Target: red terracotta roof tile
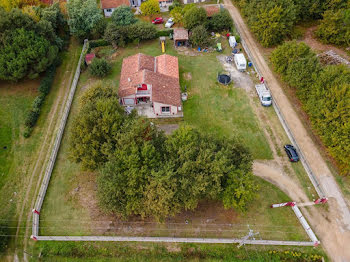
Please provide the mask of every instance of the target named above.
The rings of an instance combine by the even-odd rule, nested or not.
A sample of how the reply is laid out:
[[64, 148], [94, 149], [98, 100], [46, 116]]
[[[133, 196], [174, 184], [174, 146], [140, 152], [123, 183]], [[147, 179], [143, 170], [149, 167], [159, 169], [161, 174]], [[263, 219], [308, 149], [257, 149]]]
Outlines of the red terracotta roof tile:
[[214, 15], [215, 14], [220, 12], [220, 7], [217, 5], [211, 5], [209, 6], [204, 6], [204, 8], [206, 11], [208, 17], [210, 17]]
[[144, 83], [152, 85], [152, 101], [171, 105], [180, 106], [181, 102], [179, 78], [178, 59], [179, 58], [165, 54], [157, 57], [150, 56], [139, 53], [135, 55], [125, 58], [122, 65], [121, 74], [118, 93], [120, 97], [130, 96], [137, 93], [137, 85]]
[[175, 41], [178, 40], [188, 40], [189, 38], [188, 34], [188, 30], [187, 30], [183, 28], [174, 28], [173, 31], [173, 38]]
[[101, 0], [101, 8], [104, 9], [116, 8], [122, 5], [130, 6], [130, 4], [129, 0]]

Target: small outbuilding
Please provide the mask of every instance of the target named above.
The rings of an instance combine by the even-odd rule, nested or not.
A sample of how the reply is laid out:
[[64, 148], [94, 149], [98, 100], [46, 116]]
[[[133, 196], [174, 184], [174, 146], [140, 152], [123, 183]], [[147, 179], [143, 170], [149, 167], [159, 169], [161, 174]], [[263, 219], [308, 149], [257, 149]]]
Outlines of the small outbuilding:
[[86, 53], [85, 60], [86, 65], [90, 65], [91, 64], [93, 59], [95, 58], [95, 54], [91, 53], [87, 54]]
[[182, 46], [186, 46], [188, 45], [189, 37], [188, 30], [187, 30], [183, 28], [174, 28], [173, 36], [174, 42], [175, 47]]

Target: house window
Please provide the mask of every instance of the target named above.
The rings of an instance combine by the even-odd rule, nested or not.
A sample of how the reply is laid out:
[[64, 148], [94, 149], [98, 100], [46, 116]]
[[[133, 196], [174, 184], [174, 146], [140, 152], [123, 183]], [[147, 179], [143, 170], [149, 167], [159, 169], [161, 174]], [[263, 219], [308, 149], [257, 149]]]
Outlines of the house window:
[[109, 12], [112, 12], [112, 9], [108, 9], [105, 11]]
[[164, 106], [166, 107], [161, 107], [162, 113], [163, 114], [169, 114], [170, 112], [170, 107], [168, 106]]

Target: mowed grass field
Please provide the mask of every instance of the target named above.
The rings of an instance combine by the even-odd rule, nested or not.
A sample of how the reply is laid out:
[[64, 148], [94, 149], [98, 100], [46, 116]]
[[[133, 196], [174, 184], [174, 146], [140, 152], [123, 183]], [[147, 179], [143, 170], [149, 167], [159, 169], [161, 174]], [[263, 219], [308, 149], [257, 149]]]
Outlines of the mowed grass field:
[[[77, 58], [81, 50], [81, 45], [73, 41], [70, 46], [68, 51], [62, 52], [62, 64], [58, 67], [57, 72], [52, 88], [43, 105], [39, 119], [30, 138], [24, 138], [23, 135], [25, 117], [33, 101], [38, 94], [37, 90], [40, 83], [40, 78], [35, 80], [23, 80], [16, 83], [3, 81], [0, 81], [0, 208], [0, 223], [4, 226], [9, 227], [9, 233], [15, 236], [18, 218], [23, 206], [23, 213], [22, 222], [20, 225], [19, 238], [17, 249], [22, 243], [24, 230], [27, 222], [27, 213], [32, 209], [32, 199], [35, 195], [34, 191], [41, 167], [43, 166], [44, 157], [39, 158], [40, 150], [47, 150], [50, 144], [43, 141], [50, 122], [52, 130], [57, 122], [58, 115], [49, 115], [52, 109], [54, 104], [58, 98], [59, 94], [64, 94], [65, 83], [68, 82], [67, 75], [71, 70], [75, 70]], [[30, 181], [37, 159], [39, 161], [37, 172], [34, 172], [32, 185], [29, 189]], [[48, 140], [55, 134], [54, 132], [50, 132], [47, 136]], [[24, 198], [28, 189], [28, 198]], [[11, 238], [10, 247], [14, 246]]]
[[[167, 53], [178, 56], [179, 60], [182, 86], [186, 84], [190, 99], [184, 104], [185, 123], [198, 127], [204, 132], [209, 132], [222, 136], [232, 136], [240, 140], [252, 151], [254, 158], [263, 159], [271, 159], [271, 152], [255, 116], [250, 107], [246, 94], [232, 85], [228, 86], [221, 86], [216, 83], [217, 72], [221, 70], [221, 66], [216, 57], [219, 53], [199, 54], [188, 56], [173, 50], [171, 41], [167, 41]], [[81, 76], [76, 95], [53, 173], [40, 217], [40, 235], [84, 235], [99, 234], [112, 235], [117, 233], [111, 229], [110, 221], [117, 219], [101, 213], [98, 208], [95, 183], [96, 173], [82, 171], [79, 164], [72, 162], [69, 157], [69, 139], [73, 119], [79, 107], [79, 98], [90, 85], [99, 80], [91, 77], [88, 71], [84, 71]], [[189, 215], [190, 223], [188, 230], [182, 230], [175, 231], [167, 225], [155, 225], [144, 230], [137, 227], [138, 232], [134, 231], [133, 227], [123, 235], [133, 235], [135, 232], [140, 235], [151, 235], [162, 236], [167, 235], [212, 237], [219, 236], [241, 237], [248, 232], [248, 223], [251, 229], [260, 232], [260, 237], [264, 239], [299, 240], [308, 240], [306, 235], [291, 209], [269, 209], [271, 204], [290, 200], [284, 193], [271, 184], [256, 178], [260, 187], [259, 198], [250, 205], [247, 212], [243, 213], [233, 211], [227, 212], [228, 216], [219, 221], [232, 224], [227, 232], [220, 232], [220, 226], [214, 231], [204, 230], [199, 233], [197, 225], [201, 221], [195, 214]], [[113, 64], [112, 73], [101, 81], [106, 84], [118, 87], [119, 77], [123, 58], [139, 52], [151, 55], [161, 55], [159, 41], [152, 41], [136, 46], [118, 49], [116, 55], [110, 47], [105, 47], [96, 49], [97, 54], [105, 57]], [[204, 217], [218, 222], [220, 214], [210, 215], [202, 211]], [[183, 213], [177, 219], [186, 217]], [[190, 73], [191, 78], [183, 78]]]

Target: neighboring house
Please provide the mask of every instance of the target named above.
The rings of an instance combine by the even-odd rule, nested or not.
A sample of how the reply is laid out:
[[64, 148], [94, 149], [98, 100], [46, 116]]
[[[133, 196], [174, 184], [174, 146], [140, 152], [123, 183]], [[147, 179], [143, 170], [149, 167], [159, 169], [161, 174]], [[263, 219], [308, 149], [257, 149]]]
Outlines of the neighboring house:
[[161, 117], [183, 117], [180, 91], [178, 57], [165, 54], [155, 57], [140, 53], [135, 55], [128, 57], [123, 60], [118, 93], [120, 98], [120, 103], [125, 106], [136, 108], [140, 114], [144, 115], [150, 118]]
[[215, 14], [220, 12], [221, 6], [217, 4], [218, 5], [209, 5], [203, 6], [207, 14], [207, 17], [210, 18]]
[[175, 47], [180, 46], [186, 46], [188, 43], [189, 37], [188, 30], [187, 30], [183, 28], [174, 28], [173, 33], [174, 45]]
[[173, 0], [158, 0], [159, 2], [159, 6], [162, 7], [167, 7], [173, 4]]
[[183, 0], [184, 5], [185, 4], [198, 3], [204, 2], [207, 0]]
[[130, 6], [130, 1], [133, 1], [131, 0], [101, 0], [101, 9], [103, 10], [105, 18], [106, 17], [110, 17], [115, 9], [120, 6], [123, 5]]

